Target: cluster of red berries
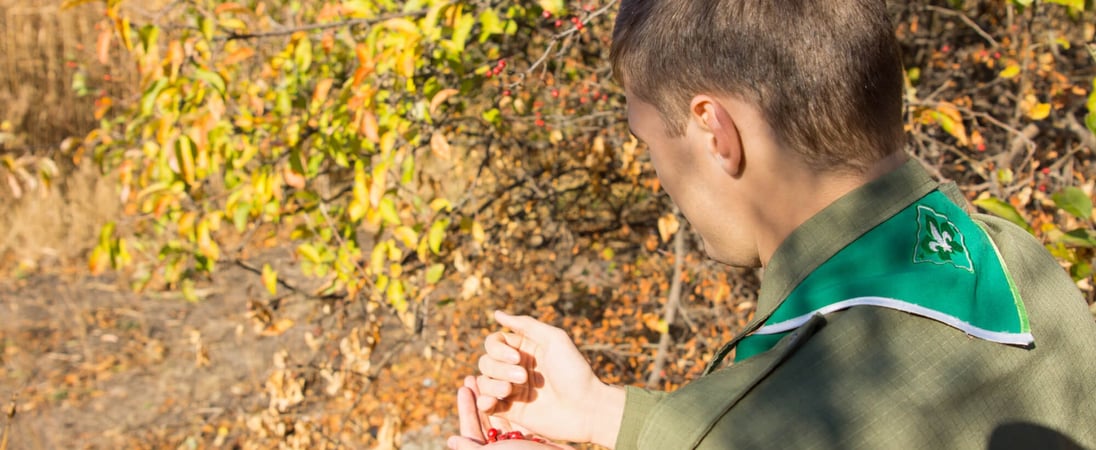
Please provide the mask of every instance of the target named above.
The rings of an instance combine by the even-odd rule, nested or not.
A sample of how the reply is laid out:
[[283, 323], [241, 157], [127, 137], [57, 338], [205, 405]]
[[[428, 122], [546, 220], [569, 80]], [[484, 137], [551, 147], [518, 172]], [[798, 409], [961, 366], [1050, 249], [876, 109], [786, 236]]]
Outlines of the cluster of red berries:
[[505, 70], [506, 64], [506, 59], [499, 59], [494, 67], [488, 67], [484, 77], [489, 78], [501, 74]]
[[504, 440], [528, 440], [540, 443], [545, 443], [546, 441], [540, 438], [530, 436], [526, 436], [520, 431], [515, 430], [505, 433], [496, 428], [490, 428], [487, 432], [487, 439], [488, 443], [492, 443]]
[[[570, 19], [571, 22], [577, 30], [581, 31], [585, 28], [585, 24], [576, 16], [572, 16]], [[564, 24], [563, 20], [557, 18], [554, 22], [554, 28], [560, 28]], [[546, 10], [542, 12], [542, 17], [547, 20], [552, 18], [552, 13]], [[583, 9], [587, 11], [592, 10], [589, 6]]]

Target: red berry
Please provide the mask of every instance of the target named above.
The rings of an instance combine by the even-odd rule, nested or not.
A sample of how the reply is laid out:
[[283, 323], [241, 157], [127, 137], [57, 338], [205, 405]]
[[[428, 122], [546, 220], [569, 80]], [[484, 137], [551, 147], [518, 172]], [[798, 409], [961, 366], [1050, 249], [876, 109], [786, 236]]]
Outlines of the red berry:
[[1045, 192], [1047, 191], [1047, 187], [1045, 184], [1041, 184], [1038, 186], [1038, 190], [1041, 192]]
[[560, 94], [558, 89], [553, 89], [551, 92], [551, 96], [554, 98], [558, 98]]
[[949, 52], [951, 49], [950, 45], [949, 45], [946, 44], [941, 47], [941, 51], [945, 53]]
[[1042, 170], [1042, 174], [1047, 175], [1048, 175], [1051, 173], [1051, 169], [1048, 167], [1044, 167]]
[[500, 430], [496, 428], [490, 428], [487, 432], [487, 436], [488, 442], [496, 442], [498, 439], [500, 432]]
[[546, 123], [543, 119], [537, 119], [535, 122], [535, 124], [539, 127], [543, 127], [547, 124]]
[[999, 59], [1001, 56], [1000, 52], [995, 52], [993, 55], [993, 56], [995, 59]]
[[524, 439], [524, 436], [522, 432], [515, 430], [506, 434], [506, 439]]
[[577, 25], [578, 24], [580, 23], [580, 19], [576, 16], [575, 16], [570, 19], [572, 23]]
[[506, 66], [506, 60], [504, 59], [500, 59], [497, 63], [497, 67], [501, 68], [505, 68]]
[[508, 90], [503, 90], [502, 93], [503, 96], [511, 96], [511, 91], [507, 89]]
[[980, 152], [985, 152], [986, 150], [986, 146], [984, 142], [981, 142], [977, 144], [977, 150]]
[[557, 19], [554, 24], [555, 27], [558, 28], [562, 26], [562, 20]]
[[550, 11], [546, 10], [545, 9], [542, 13], [542, 17], [546, 19], [548, 19], [552, 17], [552, 13]]

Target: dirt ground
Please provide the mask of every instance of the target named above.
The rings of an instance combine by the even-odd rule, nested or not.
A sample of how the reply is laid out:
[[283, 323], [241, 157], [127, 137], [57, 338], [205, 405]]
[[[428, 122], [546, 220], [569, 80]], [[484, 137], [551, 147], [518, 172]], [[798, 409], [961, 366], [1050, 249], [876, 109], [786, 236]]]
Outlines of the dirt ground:
[[[288, 297], [277, 306], [275, 328], [263, 323], [254, 306], [265, 302], [259, 277], [239, 266], [223, 265], [212, 281], [198, 285], [199, 302], [187, 302], [180, 294], [133, 293], [122, 278], [90, 276], [85, 261], [100, 225], [118, 209], [111, 190], [88, 168], [81, 175], [69, 177], [66, 186], [19, 200], [5, 198], [0, 201], [0, 409], [0, 431], [7, 439], [7, 449], [125, 448], [278, 448], [295, 425], [312, 421], [342, 432], [327, 443], [332, 448], [443, 449], [444, 437], [455, 430], [455, 419], [433, 415], [429, 411], [446, 411], [459, 377], [439, 374], [468, 374], [470, 366], [445, 371], [438, 352], [425, 359], [423, 339], [408, 339], [399, 323], [385, 323], [382, 343], [364, 358], [388, 367], [355, 384], [360, 389], [330, 389], [308, 364], [320, 355], [338, 354], [344, 336], [324, 334], [323, 330], [353, 330], [359, 317], [347, 315], [337, 328], [322, 304]], [[286, 251], [271, 248], [263, 258], [286, 273], [299, 272]], [[430, 348], [456, 355], [461, 349], [437, 340]], [[307, 398], [292, 398], [292, 386], [305, 386]], [[325, 396], [311, 393], [325, 389], [332, 393]], [[392, 399], [416, 402], [416, 408]], [[399, 417], [414, 419], [400, 424]], [[445, 323], [440, 315], [431, 321]]]
[[[233, 442], [248, 442], [254, 431], [245, 429], [249, 418], [260, 416], [269, 407], [268, 381], [278, 352], [296, 354], [307, 351], [302, 335], [311, 331], [293, 328], [278, 336], [264, 336], [251, 327], [247, 304], [252, 274], [237, 268], [225, 270], [218, 285], [202, 290], [203, 300], [193, 304], [176, 296], [134, 295], [111, 280], [74, 273], [40, 273], [18, 279], [0, 279], [0, 398], [16, 407], [15, 418], [7, 423], [10, 449], [183, 447], [188, 448], [234, 448]], [[436, 418], [425, 428], [403, 431], [402, 448], [441, 449], [444, 436], [453, 430], [452, 421]], [[306, 305], [286, 305], [287, 316], [306, 316], [311, 308]], [[347, 443], [346, 448], [361, 448]]]

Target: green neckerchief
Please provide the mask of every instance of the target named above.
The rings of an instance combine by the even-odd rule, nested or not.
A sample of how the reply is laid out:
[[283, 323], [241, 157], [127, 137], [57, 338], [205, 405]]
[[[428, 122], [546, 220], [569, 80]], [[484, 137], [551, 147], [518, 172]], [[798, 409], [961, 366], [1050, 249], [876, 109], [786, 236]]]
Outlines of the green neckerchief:
[[847, 246], [812, 272], [755, 332], [738, 343], [735, 360], [740, 361], [767, 350], [788, 332], [797, 328], [815, 314], [826, 314], [856, 306], [875, 306], [899, 310], [942, 322], [977, 338], [1011, 345], [1030, 345], [1033, 341], [1024, 307], [993, 243], [983, 229], [941, 192], [933, 191]]
[[[710, 362], [705, 373], [714, 371], [739, 342], [761, 327], [808, 276], [816, 269], [847, 246], [940, 186], [916, 160], [910, 160], [901, 167], [845, 195], [806, 221], [783, 241], [766, 266], [759, 294], [757, 310], [754, 317], [736, 337], [719, 349]], [[951, 195], [958, 200], [962, 196]]]

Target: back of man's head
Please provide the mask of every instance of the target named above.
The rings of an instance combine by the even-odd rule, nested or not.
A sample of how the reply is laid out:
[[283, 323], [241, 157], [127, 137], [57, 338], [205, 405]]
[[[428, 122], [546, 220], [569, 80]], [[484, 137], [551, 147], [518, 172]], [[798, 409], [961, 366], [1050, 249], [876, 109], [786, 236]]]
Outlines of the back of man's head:
[[622, 0], [613, 36], [612, 61], [615, 75], [631, 94], [657, 107], [671, 134], [683, 134], [691, 97], [700, 93], [732, 95], [757, 105], [783, 145], [797, 152], [812, 167], [829, 170], [860, 170], [904, 147], [902, 108], [903, 75], [899, 50], [883, 0]]

